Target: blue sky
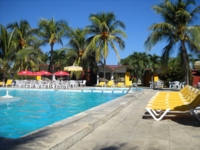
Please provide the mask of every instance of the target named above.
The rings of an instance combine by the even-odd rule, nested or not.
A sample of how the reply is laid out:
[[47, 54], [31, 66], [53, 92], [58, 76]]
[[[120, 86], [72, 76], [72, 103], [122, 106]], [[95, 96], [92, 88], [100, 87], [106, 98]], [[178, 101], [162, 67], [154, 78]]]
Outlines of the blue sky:
[[[40, 19], [44, 18], [49, 19], [53, 18], [56, 20], [64, 19], [68, 22], [70, 27], [75, 28], [83, 28], [90, 24], [89, 15], [93, 13], [106, 12], [112, 12], [116, 15], [117, 19], [125, 23], [126, 27], [125, 31], [127, 35], [127, 39], [124, 39], [126, 47], [123, 51], [119, 50], [120, 58], [124, 58], [133, 53], [134, 52], [146, 52], [144, 45], [145, 40], [149, 34], [148, 27], [155, 23], [162, 22], [161, 17], [154, 12], [151, 8], [154, 5], [160, 4], [161, 0], [0, 0], [0, 24], [3, 24], [5, 26], [9, 23], [17, 21], [18, 22], [23, 19], [27, 20], [30, 24], [32, 28], [36, 28], [38, 23]], [[112, 65], [116, 65], [118, 62], [116, 55], [111, 48], [107, 59], [107, 64]], [[162, 49], [165, 45], [165, 42], [161, 42], [154, 47], [148, 54], [154, 54], [161, 55]], [[41, 49], [46, 53], [51, 47], [47, 45]], [[196, 6], [200, 5], [200, 0], [196, 0]], [[62, 47], [61, 45], [56, 45], [55, 49], [58, 49]], [[172, 56], [176, 56], [176, 48]], [[200, 25], [200, 19], [196, 24]], [[68, 42], [65, 40], [64, 45]]]

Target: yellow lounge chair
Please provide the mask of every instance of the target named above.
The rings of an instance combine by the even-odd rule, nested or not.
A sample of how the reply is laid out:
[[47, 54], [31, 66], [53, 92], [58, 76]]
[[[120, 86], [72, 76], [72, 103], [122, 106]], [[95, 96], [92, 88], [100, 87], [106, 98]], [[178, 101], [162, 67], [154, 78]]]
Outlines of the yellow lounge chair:
[[0, 86], [4, 87], [5, 83], [4, 82], [0, 82]]
[[173, 95], [171, 96], [167, 95], [164, 99], [164, 97], [158, 97], [155, 99], [149, 101], [148, 105], [156, 104], [157, 105], [163, 105], [163, 103], [168, 104], [179, 104], [183, 105], [188, 104], [190, 103], [192, 98], [196, 96], [199, 91], [197, 88], [195, 91], [191, 91], [191, 93], [186, 97], [181, 97], [177, 95]]
[[150, 103], [154, 103], [163, 102], [163, 101], [167, 102], [171, 101], [176, 102], [178, 101], [187, 102], [191, 97], [198, 89], [192, 87], [190, 88], [184, 89], [180, 92], [159, 92], [155, 94], [157, 95], [153, 96], [153, 98], [148, 102]]
[[122, 82], [118, 82], [116, 86], [117, 87], [125, 87], [124, 83]]
[[12, 86], [12, 79], [8, 79], [5, 85], [7, 87], [8, 86]]
[[198, 115], [198, 111], [196, 111], [200, 109], [198, 107], [200, 103], [200, 93], [198, 89], [197, 89], [188, 100], [187, 104], [180, 101], [173, 102], [174, 98], [170, 100], [167, 104], [165, 100], [164, 99], [162, 103], [160, 99], [160, 102], [158, 103], [148, 103], [146, 107], [146, 109], [153, 118], [154, 120], [158, 121], [162, 120], [162, 119], [168, 112], [175, 111], [190, 111], [200, 122], [200, 119]]
[[105, 82], [100, 82], [100, 83], [95, 86], [98, 86], [102, 87], [106, 86]]
[[115, 85], [113, 80], [112, 80], [108, 81], [108, 83], [106, 85], [106, 87], [114, 87], [114, 85]]

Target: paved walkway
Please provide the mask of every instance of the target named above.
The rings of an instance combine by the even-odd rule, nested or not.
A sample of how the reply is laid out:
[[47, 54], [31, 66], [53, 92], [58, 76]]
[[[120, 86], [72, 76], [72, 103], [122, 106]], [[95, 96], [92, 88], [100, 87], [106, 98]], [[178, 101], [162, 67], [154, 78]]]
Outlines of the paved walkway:
[[166, 117], [161, 121], [158, 122], [153, 120], [148, 114], [145, 114], [145, 107], [148, 102], [153, 95], [158, 91], [155, 90], [148, 90], [131, 104], [121, 111], [115, 116], [102, 125], [97, 128], [92, 132], [74, 145], [68, 149], [71, 150], [195, 150], [200, 149], [200, 130], [199, 128], [200, 124], [196, 118], [187, 113], [173, 116], [172, 115], [167, 118]]

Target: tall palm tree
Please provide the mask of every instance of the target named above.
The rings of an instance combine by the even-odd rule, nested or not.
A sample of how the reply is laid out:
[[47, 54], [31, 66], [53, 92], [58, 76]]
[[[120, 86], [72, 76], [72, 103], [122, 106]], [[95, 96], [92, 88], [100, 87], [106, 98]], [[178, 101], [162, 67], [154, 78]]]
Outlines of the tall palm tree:
[[24, 20], [20, 20], [19, 24], [18, 22], [14, 22], [7, 25], [7, 29], [9, 29], [13, 30], [15, 27], [16, 32], [15, 33], [15, 37], [18, 43], [18, 50], [22, 49], [31, 45], [31, 43], [34, 38], [34, 36], [32, 36], [32, 30], [28, 22], [29, 21]]
[[13, 66], [12, 71], [16, 71], [18, 72], [22, 70], [28, 70], [37, 71], [39, 70], [39, 66], [42, 62], [43, 64], [42, 57], [43, 53], [39, 50], [36, 51], [36, 50], [31, 47], [27, 48], [25, 48], [21, 50], [16, 53], [16, 57], [15, 62]]
[[153, 46], [162, 40], [167, 40], [167, 45], [163, 48], [163, 52], [161, 58], [162, 64], [167, 64], [169, 59], [170, 54], [173, 52], [173, 48], [177, 45], [179, 44], [179, 52], [181, 55], [181, 61], [183, 65], [181, 66], [185, 67], [185, 83], [189, 85], [189, 72], [190, 74], [189, 65], [188, 54], [187, 49], [193, 52], [197, 52], [200, 50], [199, 43], [200, 40], [198, 36], [200, 32], [200, 27], [198, 26], [190, 26], [197, 18], [197, 14], [199, 14], [200, 12], [200, 6], [198, 6], [191, 11], [189, 11], [189, 6], [191, 5], [195, 5], [195, 1], [193, 0], [177, 0], [174, 2], [170, 2], [170, 0], [164, 0], [163, 2], [156, 6], [152, 7], [155, 12], [156, 10], [156, 13], [161, 15], [164, 21], [160, 23], [154, 24], [148, 28], [153, 32], [148, 36], [148, 37], [145, 42], [145, 47], [146, 45], [147, 50], [151, 50]]
[[151, 77], [152, 79], [151, 80], [153, 81], [153, 75], [155, 71], [159, 66], [160, 68], [160, 56], [159, 56], [155, 54], [151, 55], [150, 54], [148, 55], [149, 61], [149, 69], [150, 69], [152, 73], [151, 72]]
[[128, 65], [130, 67], [131, 71], [131, 76], [133, 76], [137, 78], [138, 79], [143, 79], [143, 76], [147, 67], [148, 67], [149, 63], [148, 55], [145, 53], [137, 52], [135, 52], [131, 55], [130, 55], [127, 57], [123, 59], [121, 59], [121, 64], [126, 65]]
[[[85, 52], [87, 46], [87, 42], [86, 38], [87, 34], [87, 29], [78, 29], [80, 28], [72, 30], [71, 31], [69, 34], [70, 39], [67, 45], [67, 56], [71, 58], [68, 59], [72, 61], [70, 62], [73, 62], [73, 65], [78, 65], [83, 67], [84, 74], [88, 75], [87, 74], [88, 67], [89, 68], [96, 68], [95, 61], [93, 58], [94, 57], [94, 53], [90, 51], [87, 54], [83, 60], [83, 55]], [[76, 71], [75, 75], [76, 73], [78, 78], [79, 73], [78, 75]]]
[[39, 29], [35, 31], [40, 38], [42, 44], [46, 45], [48, 42], [50, 46], [50, 58], [49, 71], [54, 72], [53, 65], [54, 64], [53, 57], [53, 51], [54, 45], [56, 42], [62, 45], [63, 45], [62, 39], [66, 34], [66, 32], [69, 28], [67, 22], [63, 20], [56, 21], [52, 18], [51, 20], [45, 19], [41, 19], [39, 22]]
[[17, 46], [17, 45], [14, 41], [14, 34], [16, 30], [14, 29], [11, 33], [7, 32], [6, 28], [2, 25], [0, 25], [0, 61], [2, 64], [1, 63], [1, 67], [3, 70], [3, 75], [5, 80], [5, 76], [9, 75], [8, 74], [8, 70], [10, 69], [12, 63], [13, 63], [12, 59], [11, 59], [16, 52]]
[[77, 65], [81, 65], [82, 61], [83, 61], [82, 57], [87, 45], [86, 40], [86, 34], [87, 34], [86, 30], [82, 29], [74, 29], [76, 30], [71, 30], [71, 32], [69, 34], [70, 39], [67, 45], [68, 47], [68, 52], [70, 52], [72, 56], [73, 58], [74, 56], [74, 60], [73, 64]]
[[115, 45], [116, 42], [121, 50], [122, 50], [125, 48], [125, 44], [122, 38], [122, 37], [126, 38], [126, 33], [122, 31], [125, 29], [125, 24], [122, 22], [118, 20], [116, 20], [116, 16], [112, 13], [99, 13], [97, 14], [92, 14], [89, 16], [90, 22], [91, 20], [92, 25], [87, 26], [88, 33], [92, 35], [88, 38], [89, 43], [87, 48], [86, 49], [84, 54], [83, 55], [84, 58], [90, 50], [95, 51], [95, 56], [96, 62], [98, 62], [103, 58], [104, 66], [103, 64], [104, 72], [104, 81], [105, 79], [105, 71], [106, 59], [108, 55], [109, 51], [109, 47], [111, 47], [115, 52], [118, 58], [118, 61], [120, 61], [120, 59], [117, 48]]
[[[29, 69], [36, 70], [32, 68], [34, 68], [38, 69], [39, 64], [41, 61], [39, 55], [42, 55], [41, 49], [39, 48], [40, 44], [38, 40], [34, 35], [34, 29], [31, 28], [29, 23], [25, 20], [20, 20], [20, 22], [14, 22], [7, 25], [7, 29], [11, 29], [11, 30], [15, 29], [16, 31], [14, 35], [15, 39], [15, 41], [17, 44], [17, 50], [15, 54], [12, 59], [15, 60], [12, 70], [13, 71], [19, 71]], [[38, 57], [33, 57], [33, 56], [37, 56]]]
[[52, 54], [53, 57], [54, 62], [55, 60], [55, 69], [56, 71], [61, 70], [65, 67], [66, 63], [66, 53], [64, 49], [59, 49], [61, 50], [57, 50], [53, 51], [53, 56]]

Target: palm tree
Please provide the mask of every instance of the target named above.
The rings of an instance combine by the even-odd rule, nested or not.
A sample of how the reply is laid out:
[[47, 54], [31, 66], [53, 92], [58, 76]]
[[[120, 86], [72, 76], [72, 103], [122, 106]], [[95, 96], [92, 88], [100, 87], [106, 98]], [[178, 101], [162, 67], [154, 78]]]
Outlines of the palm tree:
[[130, 55], [127, 57], [123, 59], [121, 59], [121, 64], [126, 65], [128, 65], [130, 67], [131, 71], [131, 76], [133, 76], [137, 78], [138, 79], [143, 79], [143, 76], [147, 67], [148, 67], [149, 63], [148, 55], [145, 53], [135, 52], [131, 55]]
[[65, 67], [66, 63], [66, 53], [64, 49], [59, 49], [61, 50], [57, 50], [53, 51], [53, 56], [52, 54], [53, 59], [55, 62], [55, 69], [56, 71], [61, 70]]
[[13, 30], [15, 27], [16, 32], [15, 33], [15, 37], [18, 43], [18, 50], [22, 49], [31, 45], [31, 43], [34, 38], [32, 35], [32, 30], [28, 22], [29, 21], [24, 20], [20, 20], [19, 24], [18, 22], [14, 22], [7, 25], [7, 29], [9, 29]]
[[181, 55], [181, 61], [183, 65], [181, 66], [185, 67], [185, 83], [189, 85], [189, 74], [190, 72], [189, 67], [189, 63], [187, 49], [193, 52], [198, 52], [200, 49], [199, 44], [199, 40], [198, 36], [200, 31], [200, 27], [198, 26], [190, 26], [197, 18], [197, 14], [200, 13], [200, 6], [199, 6], [195, 8], [191, 11], [189, 11], [189, 6], [191, 5], [195, 5], [195, 1], [193, 0], [178, 0], [174, 2], [174, 3], [169, 0], [165, 0], [161, 4], [152, 7], [154, 11], [162, 16], [164, 22], [159, 23], [151, 25], [149, 28], [152, 32], [148, 37], [145, 42], [145, 47], [146, 45], [147, 50], [151, 50], [153, 46], [162, 40], [167, 40], [167, 45], [163, 48], [163, 52], [161, 58], [162, 64], [165, 65], [168, 63], [169, 57], [172, 52], [174, 47], [179, 44], [179, 52]]
[[115, 52], [118, 58], [118, 61], [120, 61], [120, 59], [117, 48], [115, 45], [116, 42], [118, 44], [120, 49], [122, 50], [125, 48], [125, 44], [123, 40], [122, 41], [122, 37], [126, 38], [126, 33], [121, 30], [121, 29], [125, 29], [125, 24], [122, 22], [118, 20], [116, 20], [116, 16], [112, 13], [101, 13], [97, 14], [92, 14], [89, 16], [90, 22], [91, 20], [92, 25], [87, 26], [88, 33], [92, 35], [88, 39], [89, 43], [87, 48], [86, 49], [84, 55], [83, 53], [83, 57], [86, 57], [88, 51], [95, 51], [95, 56], [96, 62], [98, 62], [103, 58], [104, 78], [105, 81], [105, 71], [106, 59], [108, 55], [109, 51], [109, 47], [111, 47]]
[[11, 65], [13, 62], [11, 58], [12, 58], [15, 53], [17, 48], [17, 44], [14, 41], [14, 34], [16, 30], [14, 28], [13, 31], [10, 33], [8, 33], [6, 29], [3, 25], [0, 25], [0, 57], [1, 67], [3, 70], [4, 82], [5, 80], [5, 76], [9, 75], [8, 74], [8, 70], [10, 69]]
[[15, 41], [17, 44], [17, 51], [16, 55], [13, 55], [12, 59], [15, 60], [12, 70], [13, 71], [20, 71], [26, 69], [38, 70], [39, 64], [41, 61], [40, 56], [38, 55], [42, 55], [41, 49], [39, 48], [40, 44], [37, 38], [33, 35], [35, 29], [32, 29], [29, 24], [28, 21], [24, 20], [20, 20], [20, 22], [14, 22], [7, 25], [7, 29], [11, 29], [11, 32], [14, 28], [16, 31], [14, 35], [15, 39]]
[[74, 29], [76, 30], [71, 30], [71, 32], [69, 34], [70, 39], [67, 45], [68, 47], [68, 52], [71, 53], [72, 57], [74, 57], [74, 60], [73, 65], [81, 65], [82, 59], [82, 57], [87, 45], [86, 42], [86, 34], [87, 34], [86, 30], [82, 29]]
[[149, 69], [150, 69], [152, 73], [151, 72], [151, 77], [152, 79], [151, 80], [153, 81], [153, 75], [155, 71], [159, 66], [160, 68], [160, 56], [159, 56], [155, 54], [151, 55], [150, 54], [148, 55], [149, 61]]
[[[81, 29], [77, 28], [79, 29], [71, 30], [71, 32], [69, 34], [70, 39], [67, 45], [67, 56], [70, 58], [68, 58], [73, 64], [74, 65], [82, 66], [85, 73], [87, 74], [87, 70], [92, 66], [94, 67], [91, 68], [95, 68], [94, 65], [93, 65], [95, 61], [93, 61], [95, 60], [91, 57], [95, 55], [93, 54], [95, 53], [91, 54], [93, 52], [89, 51], [83, 60], [83, 57], [82, 57], [85, 52], [87, 45], [86, 34], [87, 36], [87, 29]], [[78, 78], [80, 74], [74, 73], [78, 75], [77, 76]]]
[[28, 48], [24, 48], [24, 49], [19, 51], [16, 53], [16, 57], [15, 62], [13, 66], [12, 71], [16, 71], [18, 72], [22, 70], [28, 70], [37, 71], [39, 70], [39, 66], [42, 62], [43, 64], [42, 57], [43, 53], [39, 50], [35, 50], [34, 48], [30, 47]]
[[56, 21], [52, 18], [51, 20], [43, 19], [42, 18], [39, 22], [39, 28], [40, 29], [36, 30], [37, 35], [40, 37], [41, 43], [45, 45], [45, 44], [49, 43], [51, 49], [50, 50], [50, 58], [49, 71], [53, 73], [54, 71], [53, 66], [54, 62], [53, 57], [53, 51], [54, 45], [56, 42], [62, 45], [63, 45], [62, 39], [66, 34], [66, 32], [69, 28], [67, 22], [63, 20]]

